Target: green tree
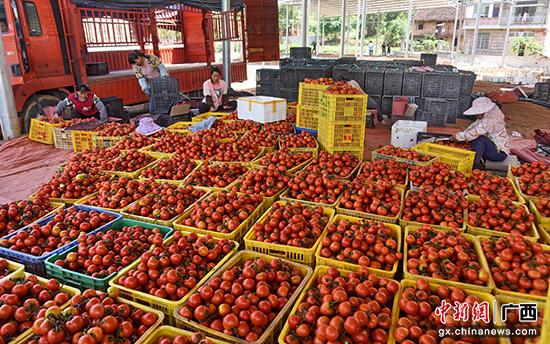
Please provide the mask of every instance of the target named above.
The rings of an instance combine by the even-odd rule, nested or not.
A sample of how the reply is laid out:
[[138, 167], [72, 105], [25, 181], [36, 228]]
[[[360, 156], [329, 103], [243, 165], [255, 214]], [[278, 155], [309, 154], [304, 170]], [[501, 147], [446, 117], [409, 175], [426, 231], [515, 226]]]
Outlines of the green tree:
[[511, 48], [514, 53], [520, 56], [542, 56], [542, 52], [543, 48], [541, 44], [536, 41], [533, 37], [517, 36], [512, 41]]

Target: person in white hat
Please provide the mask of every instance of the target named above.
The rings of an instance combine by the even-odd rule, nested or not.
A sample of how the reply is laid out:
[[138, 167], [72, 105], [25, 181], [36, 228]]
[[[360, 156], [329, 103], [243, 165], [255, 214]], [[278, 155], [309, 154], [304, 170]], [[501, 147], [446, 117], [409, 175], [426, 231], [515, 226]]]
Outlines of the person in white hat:
[[505, 160], [510, 152], [508, 134], [506, 130], [504, 113], [488, 97], [480, 97], [473, 101], [472, 107], [463, 113], [467, 116], [477, 116], [477, 120], [472, 123], [467, 129], [461, 132], [454, 134], [452, 137], [458, 141], [466, 141], [471, 143], [471, 149], [476, 152], [474, 166], [474, 168], [483, 168], [483, 161], [487, 160], [499, 162]]

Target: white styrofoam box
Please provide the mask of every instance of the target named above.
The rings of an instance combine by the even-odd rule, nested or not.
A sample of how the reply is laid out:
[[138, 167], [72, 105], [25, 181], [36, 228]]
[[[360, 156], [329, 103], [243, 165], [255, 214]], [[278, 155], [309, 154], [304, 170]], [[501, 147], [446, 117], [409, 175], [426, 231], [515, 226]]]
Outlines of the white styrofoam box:
[[417, 144], [417, 134], [420, 132], [426, 132], [428, 126], [427, 122], [423, 121], [419, 121], [397, 120], [392, 127], [391, 138], [391, 144], [398, 147], [403, 148], [409, 148]]
[[285, 99], [265, 96], [253, 96], [251, 97], [242, 97], [237, 99], [238, 106], [237, 109], [239, 119], [247, 120], [253, 120], [260, 123], [268, 123], [286, 120], [286, 113], [287, 105]]

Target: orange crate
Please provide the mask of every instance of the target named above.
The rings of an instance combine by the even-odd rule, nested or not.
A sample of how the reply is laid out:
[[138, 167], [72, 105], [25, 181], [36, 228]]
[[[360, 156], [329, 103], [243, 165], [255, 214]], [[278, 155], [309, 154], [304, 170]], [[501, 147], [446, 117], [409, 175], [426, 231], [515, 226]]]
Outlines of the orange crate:
[[54, 143], [54, 136], [53, 132], [54, 128], [59, 126], [59, 124], [52, 124], [32, 117], [29, 132], [29, 139], [38, 142], [46, 144], [53, 145]]

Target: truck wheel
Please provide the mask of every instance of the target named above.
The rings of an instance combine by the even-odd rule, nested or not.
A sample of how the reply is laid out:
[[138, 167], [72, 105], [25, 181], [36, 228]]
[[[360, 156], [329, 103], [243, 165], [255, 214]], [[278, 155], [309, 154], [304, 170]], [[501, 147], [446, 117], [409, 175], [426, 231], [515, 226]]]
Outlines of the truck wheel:
[[50, 94], [39, 94], [30, 97], [27, 101], [22, 112], [22, 115], [25, 133], [29, 132], [31, 118], [36, 118], [41, 111], [39, 109], [51, 106], [55, 107], [62, 98], [60, 98], [61, 95], [58, 96]]

